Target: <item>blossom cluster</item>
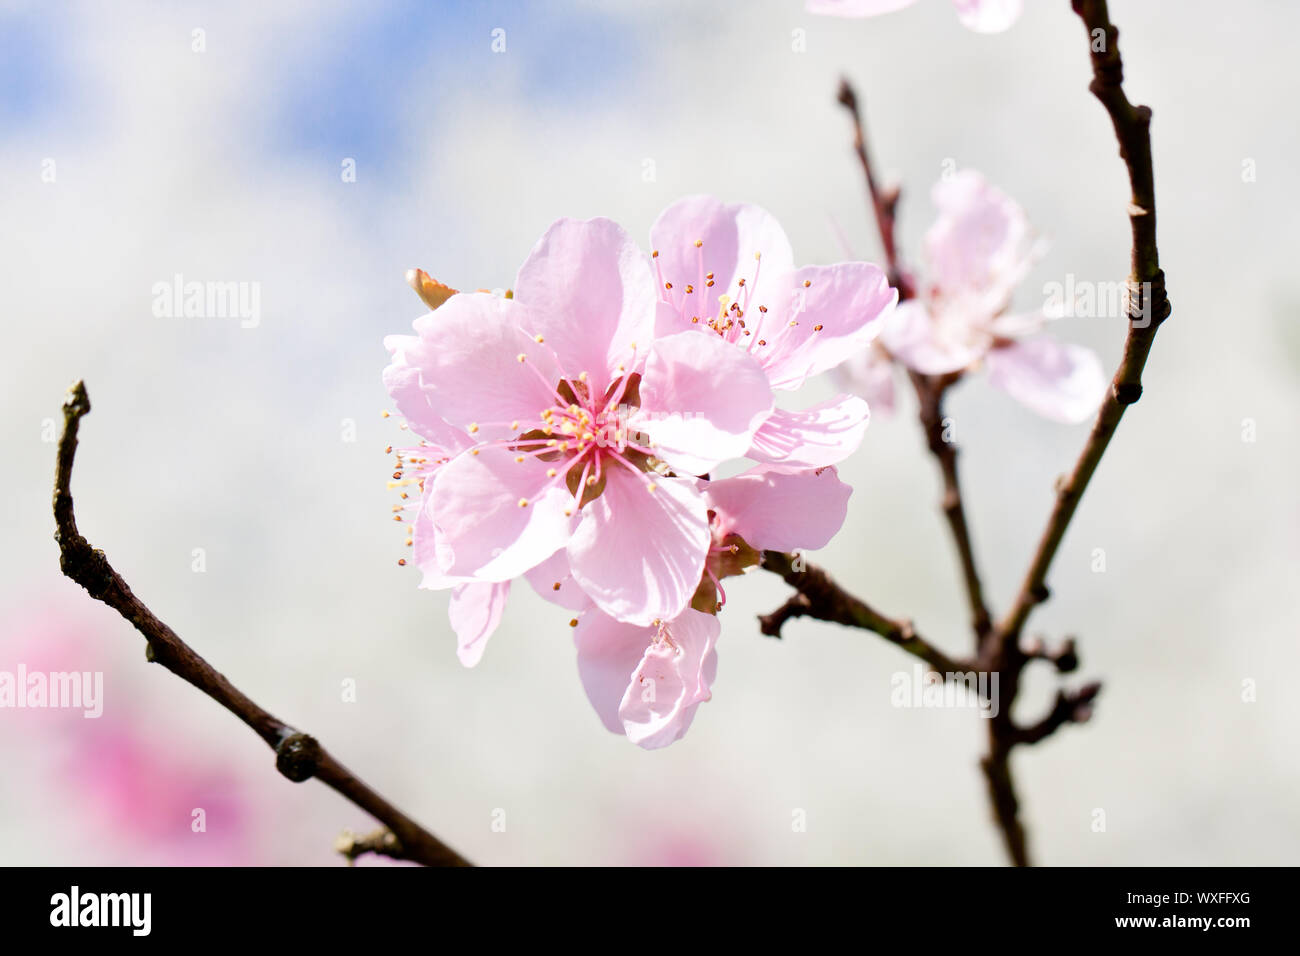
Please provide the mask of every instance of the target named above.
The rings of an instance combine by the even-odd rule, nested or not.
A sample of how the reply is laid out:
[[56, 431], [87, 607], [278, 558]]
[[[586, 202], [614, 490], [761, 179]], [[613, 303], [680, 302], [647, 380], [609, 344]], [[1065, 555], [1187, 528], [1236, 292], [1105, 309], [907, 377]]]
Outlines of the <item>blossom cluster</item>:
[[850, 490], [834, 467], [859, 447], [870, 416], [867, 400], [849, 392], [798, 411], [776, 405], [776, 396], [840, 366], [898, 361], [922, 371], [953, 371], [1013, 350], [997, 317], [1024, 269], [1022, 233], [1002, 222], [990, 241], [990, 193], [968, 176], [951, 188], [947, 243], [933, 230], [927, 244], [941, 279], [921, 302], [899, 302], [882, 268], [863, 262], [796, 267], [790, 242], [773, 216], [757, 206], [690, 196], [665, 209], [651, 229], [649, 254], [609, 219], [559, 220], [538, 240], [507, 293], [457, 292], [417, 270], [407, 276], [429, 310], [414, 321], [414, 334], [389, 336], [384, 384], [417, 444], [399, 451], [394, 483], [404, 488], [398, 518], [407, 520], [422, 588], [451, 591], [449, 614], [462, 664], [475, 666], [501, 618], [513, 583], [522, 578], [543, 598], [570, 611], [581, 682], [604, 726], [649, 749], [679, 740], [712, 690], [725, 580], [759, 564], [763, 550], [800, 551], [824, 547], [844, 523]]

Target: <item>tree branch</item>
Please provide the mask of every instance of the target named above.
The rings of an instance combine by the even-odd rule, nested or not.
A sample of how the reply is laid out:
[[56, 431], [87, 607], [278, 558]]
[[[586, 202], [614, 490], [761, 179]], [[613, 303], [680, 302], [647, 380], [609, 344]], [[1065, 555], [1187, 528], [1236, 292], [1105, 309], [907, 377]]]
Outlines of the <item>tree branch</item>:
[[1056, 501], [1014, 605], [998, 629], [1006, 641], [1016, 641], [1034, 607], [1047, 599], [1046, 576], [1078, 505], [1127, 407], [1137, 402], [1142, 392], [1141, 376], [1157, 330], [1171, 312], [1156, 242], [1156, 211], [1150, 135], [1151, 109], [1131, 104], [1122, 88], [1123, 68], [1117, 42], [1118, 30], [1109, 20], [1106, 0], [1072, 0], [1073, 9], [1082, 18], [1090, 40], [1093, 77], [1089, 88], [1109, 113], [1128, 173], [1132, 192], [1129, 208], [1132, 242], [1128, 308], [1129, 328], [1121, 361], [1083, 451], [1068, 477], [1058, 485]]
[[[943, 376], [926, 376], [909, 371], [909, 377], [917, 394], [920, 420], [929, 448], [939, 465], [944, 487], [941, 506], [949, 525], [960, 563], [976, 644], [991, 630], [991, 618], [985, 602], [964, 507], [957, 467], [957, 447], [946, 439], [942, 403], [947, 390], [961, 378], [961, 372]], [[896, 210], [900, 195], [898, 187], [882, 190], [874, 170], [867, 144], [864, 122], [856, 93], [847, 79], [841, 79], [837, 99], [851, 114], [854, 131], [854, 148], [864, 173], [873, 212], [886, 258], [887, 270], [891, 283], [898, 289], [900, 303], [915, 296], [915, 289], [910, 277], [901, 264], [895, 232]]]
[[951, 658], [917, 634], [910, 621], [889, 618], [844, 590], [820, 567], [807, 563], [801, 556], [775, 551], [763, 551], [761, 567], [778, 575], [797, 590], [796, 595], [774, 613], [760, 617], [761, 632], [779, 638], [781, 626], [789, 619], [803, 616], [863, 629], [876, 633], [906, 652], [923, 660], [934, 670], [943, 674], [962, 673], [972, 669], [972, 663]]
[[981, 641], [991, 630], [991, 617], [986, 605], [966, 516], [957, 467], [957, 445], [945, 435], [946, 429], [943, 402], [947, 389], [959, 379], [961, 373], [943, 376], [926, 376], [910, 371], [909, 376], [918, 397], [920, 421], [927, 438], [928, 447], [940, 466], [944, 489], [941, 506], [948, 523], [958, 556], [977, 649]]
[[81, 418], [92, 410], [83, 382], [76, 382], [63, 404], [64, 429], [58, 445], [53, 503], [62, 572], [95, 598], [117, 611], [143, 634], [147, 642], [146, 656], [216, 701], [250, 727], [276, 754], [276, 767], [282, 775], [295, 782], [318, 779], [385, 825], [394, 839], [386, 848], [387, 855], [432, 866], [469, 866], [469, 862], [408, 817], [344, 767], [311, 736], [294, 729], [255, 703], [194, 651], [133, 594], [123, 578], [113, 569], [102, 551], [93, 548], [77, 528], [70, 484]]
[[890, 283], [899, 290], [900, 301], [910, 298], [915, 294], [910, 278], [901, 268], [895, 235], [896, 209], [900, 194], [897, 188], [883, 190], [879, 185], [868, 150], [864, 123], [853, 88], [846, 78], [841, 80], [837, 99], [850, 112], [854, 126], [854, 148], [862, 167], [868, 190], [874, 219], [877, 225], [885, 257]]

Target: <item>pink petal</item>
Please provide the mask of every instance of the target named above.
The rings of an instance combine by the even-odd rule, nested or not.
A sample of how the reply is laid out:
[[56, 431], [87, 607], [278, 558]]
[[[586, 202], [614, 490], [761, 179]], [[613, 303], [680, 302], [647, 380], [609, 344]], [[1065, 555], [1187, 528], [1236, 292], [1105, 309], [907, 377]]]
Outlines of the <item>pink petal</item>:
[[585, 505], [567, 550], [573, 577], [599, 608], [616, 619], [641, 624], [673, 618], [685, 608], [699, 584], [711, 539], [704, 499], [692, 480], [654, 476], [655, 491], [649, 491], [643, 477], [618, 464], [607, 467], [604, 493]]
[[[651, 230], [651, 246], [658, 254], [654, 260], [658, 293], [676, 306], [680, 321], [689, 322], [692, 314], [707, 318], [717, 314], [719, 296], [726, 294], [735, 300], [740, 289], [738, 280], [745, 279], [751, 295], [762, 298], [774, 281], [793, 268], [793, 255], [788, 238], [772, 214], [752, 204], [726, 204], [710, 196], [691, 196], [672, 204], [659, 216]], [[713, 273], [713, 287], [708, 287], [706, 274]], [[762, 253], [761, 266], [753, 254]], [[685, 293], [688, 285], [694, 292]], [[665, 290], [665, 282], [673, 286]]]
[[961, 22], [971, 30], [981, 33], [993, 33], [1005, 31], [1019, 18], [1023, 8], [1023, 0], [953, 0]]
[[922, 240], [933, 286], [937, 287], [939, 297], [961, 300], [967, 308], [975, 308], [990, 318], [1004, 310], [1016, 285], [1026, 276], [1041, 252], [1023, 208], [973, 170], [965, 169], [933, 186], [932, 199], [940, 214]]
[[832, 370], [832, 378], [839, 386], [864, 398], [873, 413], [891, 415], [895, 408], [895, 397], [893, 364], [887, 352], [876, 342], [867, 348], [861, 350], [848, 360]]
[[421, 340], [415, 336], [392, 335], [385, 338], [385, 345], [392, 355], [392, 361], [383, 371], [383, 382], [399, 413], [408, 424], [412, 432], [433, 444], [440, 455], [451, 457], [471, 444], [470, 436], [463, 429], [452, 425], [439, 416], [430, 402], [430, 397], [422, 385], [420, 368], [408, 362], [408, 352], [418, 352]]
[[620, 622], [596, 610], [581, 616], [574, 631], [579, 677], [589, 700], [605, 727], [612, 732], [622, 735], [626, 732], [619, 713], [621, 704], [648, 646], [657, 634], [657, 628]]
[[505, 607], [510, 588], [510, 581], [499, 583], [466, 583], [453, 588], [449, 605], [449, 620], [458, 640], [458, 657], [464, 667], [474, 667], [481, 658], [488, 639], [498, 626]]
[[802, 411], [775, 410], [757, 432], [747, 456], [754, 460], [788, 467], [815, 468], [838, 463], [848, 457], [860, 444], [870, 417], [868, 404], [858, 396], [841, 395]]
[[680, 739], [692, 723], [698, 705], [711, 697], [710, 686], [716, 676], [716, 642], [721, 627], [716, 616], [689, 609], [664, 628], [647, 648], [628, 685], [618, 711], [628, 738], [645, 749], [658, 749]]
[[519, 463], [510, 448], [485, 447], [476, 454], [465, 452], [437, 471], [430, 500], [432, 521], [436, 531], [438, 564], [448, 576], [471, 577], [481, 581], [505, 581], [544, 561], [567, 542], [576, 518], [573, 497], [565, 487], [547, 476], [547, 464], [529, 456]]
[[632, 368], [635, 357], [633, 345], [648, 346], [653, 336], [656, 297], [655, 281], [643, 252], [621, 227], [606, 218], [583, 220], [562, 219], [553, 224], [535, 246], [518, 273], [514, 293], [516, 300], [528, 307], [527, 332], [544, 336], [546, 346], [554, 351], [565, 374], [575, 377], [586, 371], [593, 390], [603, 392], [611, 381], [611, 373], [621, 362]]
[[772, 396], [766, 375], [753, 359], [715, 334], [686, 331], [657, 340], [650, 351], [640, 389], [640, 408], [628, 416], [628, 426], [652, 440], [656, 454], [680, 473], [703, 474], [727, 459], [745, 456], [759, 426], [772, 411]]
[[[428, 313], [416, 321], [419, 342], [402, 342], [403, 362], [420, 369], [420, 385], [430, 412], [461, 428], [474, 423], [489, 423], [477, 437], [505, 434], [512, 420], [535, 421], [540, 410], [556, 403], [548, 383], [560, 378], [551, 355], [520, 329], [517, 323], [526, 319], [527, 311], [516, 301], [481, 293], [460, 293], [452, 297], [434, 313]], [[534, 370], [517, 360], [520, 353], [528, 356]]]
[[808, 376], [833, 368], [877, 337], [885, 326], [883, 320], [893, 309], [899, 296], [881, 269], [864, 261], [825, 266], [806, 266], [781, 279], [779, 298], [769, 303], [766, 314], [752, 307], [744, 315], [754, 332], [744, 340], [748, 348], [767, 372], [773, 388], [798, 389]]
[[993, 320], [989, 326], [990, 334], [1000, 338], [1017, 338], [1033, 334], [1041, 330], [1047, 318], [1044, 311], [1025, 313], [1004, 313]]
[[945, 374], [966, 368], [981, 357], [987, 348], [988, 336], [979, 337], [963, 323], [948, 315], [946, 324], [942, 327], [925, 305], [916, 300], [909, 300], [899, 306], [882, 332], [881, 343], [895, 358], [911, 369], [922, 374]]
[[412, 535], [414, 564], [422, 571], [422, 579], [418, 588], [432, 590], [445, 590], [466, 582], [468, 578], [449, 576], [443, 569], [440, 552], [446, 552], [445, 546], [440, 549], [437, 533], [431, 516], [434, 481], [426, 480], [419, 508], [414, 519]]
[[866, 17], [893, 12], [912, 5], [917, 0], [807, 0], [807, 9], [809, 13], [847, 17]]
[[527, 581], [541, 597], [564, 608], [581, 612], [593, 607], [591, 600], [572, 577], [566, 550], [561, 548], [549, 558], [525, 573]]
[[839, 480], [835, 467], [796, 472], [760, 467], [736, 477], [708, 482], [705, 490], [711, 509], [716, 512], [717, 532], [721, 535], [735, 532], [755, 549], [786, 551], [823, 548], [843, 525], [852, 488]]
[[1092, 350], [1076, 345], [1058, 343], [1043, 336], [992, 349], [987, 356], [989, 382], [1044, 417], [1066, 423], [1078, 423], [1091, 418], [1097, 411], [1108, 385], [1100, 360]]

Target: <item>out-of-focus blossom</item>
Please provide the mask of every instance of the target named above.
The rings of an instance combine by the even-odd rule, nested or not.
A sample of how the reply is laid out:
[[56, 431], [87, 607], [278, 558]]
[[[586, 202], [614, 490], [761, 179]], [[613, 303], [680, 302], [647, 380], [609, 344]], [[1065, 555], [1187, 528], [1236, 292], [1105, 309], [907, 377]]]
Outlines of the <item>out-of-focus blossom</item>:
[[[1016, 21], [1023, 9], [1023, 0], [952, 0], [960, 21], [971, 30], [981, 33], [995, 33], [1005, 31]], [[893, 12], [912, 5], [917, 0], [807, 0], [807, 10], [812, 13], [848, 17], [868, 17]]]
[[[210, 748], [189, 745], [190, 733], [178, 719], [150, 714], [126, 688], [131, 680], [108, 668], [113, 658], [103, 650], [111, 628], [93, 616], [76, 614], [50, 602], [5, 613], [4, 633], [0, 635], [0, 672], [46, 681], [51, 693], [41, 708], [15, 708], [10, 700], [0, 712], [0, 741], [11, 767], [24, 766], [26, 774], [7, 774], [10, 785], [22, 781], [41, 792], [46, 806], [56, 805], [61, 816], [60, 830], [72, 849], [79, 844], [93, 848], [80, 858], [136, 865], [243, 865], [279, 863], [269, 807], [254, 805], [263, 786], [213, 757]], [[83, 697], [81, 706], [68, 707], [54, 686], [75, 686]], [[97, 716], [86, 718], [85, 698], [93, 682], [98, 684]], [[47, 860], [59, 859], [53, 846]]]
[[[864, 261], [796, 268], [790, 242], [774, 216], [752, 204], [727, 205], [712, 197], [694, 196], [676, 202], [662, 213], [650, 231], [660, 299], [656, 330], [661, 336], [692, 329], [717, 337], [753, 357], [764, 370], [773, 389], [797, 390], [808, 377], [835, 367], [866, 348], [879, 334], [898, 297], [880, 268]], [[802, 411], [774, 410], [758, 430], [747, 456], [756, 461], [786, 466], [819, 467], [840, 462], [858, 448], [869, 419], [869, 405], [855, 395], [843, 395]]]
[[[1062, 422], [1080, 422], [1094, 415], [1107, 385], [1099, 358], [1091, 350], [1038, 335], [1047, 318], [1042, 310], [1025, 314], [1008, 313], [1012, 295], [1042, 252], [1022, 208], [976, 172], [967, 169], [935, 185], [932, 196], [940, 215], [925, 236], [923, 247], [927, 269], [916, 298], [903, 302], [883, 328], [880, 344], [895, 359], [918, 373], [929, 375], [955, 374], [984, 363], [990, 383], [1045, 417]], [[870, 362], [851, 369], [859, 393], [872, 394], [881, 390], [879, 360], [874, 356]]]

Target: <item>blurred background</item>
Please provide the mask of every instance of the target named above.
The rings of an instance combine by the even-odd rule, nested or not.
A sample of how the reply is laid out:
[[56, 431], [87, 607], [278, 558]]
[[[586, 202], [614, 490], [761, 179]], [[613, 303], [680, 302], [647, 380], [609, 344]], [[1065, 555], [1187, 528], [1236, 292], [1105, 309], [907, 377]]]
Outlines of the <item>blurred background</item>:
[[[945, 0], [868, 21], [812, 17], [798, 0], [556, 3], [4, 4], [0, 16], [0, 262], [6, 343], [0, 351], [0, 669], [103, 671], [104, 713], [0, 710], [0, 863], [331, 863], [336, 834], [374, 824], [324, 787], [281, 779], [265, 746], [221, 709], [145, 659], [142, 638], [59, 573], [50, 507], [56, 428], [65, 387], [84, 377], [91, 396], [74, 483], [80, 526], [152, 608], [257, 702], [320, 739], [371, 784], [476, 862], [487, 864], [1001, 864], [978, 764], [986, 729], [971, 711], [891, 707], [890, 679], [913, 662], [872, 635], [796, 620], [780, 642], [760, 636], [754, 618], [787, 597], [782, 583], [761, 573], [729, 586], [714, 695], [682, 742], [648, 753], [603, 730], [577, 682], [567, 613], [519, 588], [479, 667], [460, 668], [442, 594], [421, 591], [390, 513], [388, 444], [400, 438], [380, 382], [384, 334], [406, 331], [422, 308], [401, 277], [417, 265], [458, 288], [507, 286], [534, 241], [557, 216], [611, 216], [643, 240], [661, 208], [689, 192], [759, 203], [778, 215], [804, 264], [880, 256], [836, 83], [846, 74], [864, 102], [877, 165], [903, 188], [899, 237], [911, 264], [933, 214], [928, 191], [946, 166], [974, 167], [1019, 200], [1051, 245], [1016, 305], [1037, 308], [1046, 282], [1122, 282], [1128, 263], [1127, 184], [1106, 113], [1088, 92], [1087, 39], [1067, 0], [1035, 0], [1009, 33], [982, 37], [964, 29]], [[1294, 864], [1300, 831], [1296, 624], [1300, 534], [1296, 497], [1300, 281], [1295, 270], [1296, 140], [1295, 4], [1113, 0], [1130, 98], [1152, 105], [1161, 253], [1174, 310], [1147, 365], [1145, 397], [1126, 417], [1065, 541], [1028, 634], [1079, 637], [1083, 679], [1106, 683], [1094, 719], [1014, 758], [1034, 853], [1045, 864]], [[911, 396], [901, 388], [897, 414], [875, 416], [861, 450], [840, 472], [855, 487], [845, 531], [815, 558], [852, 589], [956, 653], [969, 645], [961, 585]], [[1075, 458], [1088, 429], [1044, 422], [974, 376], [950, 397], [975, 544], [994, 611], [1006, 610], [1051, 506], [1053, 481]], [[260, 319], [156, 317], [153, 285], [185, 279], [259, 283]], [[1063, 318], [1053, 331], [1119, 361], [1122, 318]], [[1057, 678], [1034, 668], [1020, 715], [1048, 707]]]

